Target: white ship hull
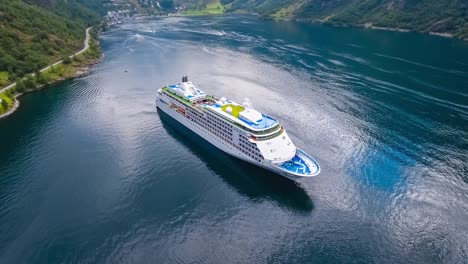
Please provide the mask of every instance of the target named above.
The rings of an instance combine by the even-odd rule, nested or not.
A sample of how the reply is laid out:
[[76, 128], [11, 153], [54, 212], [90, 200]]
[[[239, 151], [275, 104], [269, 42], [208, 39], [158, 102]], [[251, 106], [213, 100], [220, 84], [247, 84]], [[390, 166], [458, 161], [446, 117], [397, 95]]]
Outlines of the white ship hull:
[[[259, 162], [251, 158], [232, 145], [225, 142], [221, 139], [207, 130], [200, 126], [195, 122], [187, 118], [179, 113], [174, 109], [169, 107], [169, 105], [160, 101], [159, 98], [156, 98], [156, 106], [162, 111], [196, 134], [204, 139], [219, 149], [228, 154], [235, 157], [273, 172], [282, 176], [296, 181], [307, 177], [296, 175], [285, 170], [267, 160], [262, 160]], [[317, 164], [317, 171], [315, 175], [319, 173], [320, 169]], [[314, 163], [314, 167], [316, 162], [312, 159]]]

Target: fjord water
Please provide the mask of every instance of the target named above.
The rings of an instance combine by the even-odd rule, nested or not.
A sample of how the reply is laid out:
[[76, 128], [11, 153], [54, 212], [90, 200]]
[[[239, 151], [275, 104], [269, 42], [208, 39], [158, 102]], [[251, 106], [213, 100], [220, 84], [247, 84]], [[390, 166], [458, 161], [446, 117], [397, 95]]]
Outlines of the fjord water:
[[[411, 33], [386, 32], [260, 20], [246, 15], [204, 18], [167, 18], [131, 21], [102, 33], [101, 44], [105, 57], [86, 77], [61, 83], [22, 97], [20, 110], [0, 123], [0, 263], [398, 263], [466, 263], [468, 251], [468, 178], [467, 172], [468, 124], [468, 44], [461, 41]], [[275, 117], [284, 125], [295, 144], [315, 157], [322, 166], [322, 174], [298, 184], [230, 157], [209, 145], [155, 109], [155, 93], [161, 86], [179, 81], [186, 74], [205, 92], [241, 101], [248, 96], [258, 109]]]

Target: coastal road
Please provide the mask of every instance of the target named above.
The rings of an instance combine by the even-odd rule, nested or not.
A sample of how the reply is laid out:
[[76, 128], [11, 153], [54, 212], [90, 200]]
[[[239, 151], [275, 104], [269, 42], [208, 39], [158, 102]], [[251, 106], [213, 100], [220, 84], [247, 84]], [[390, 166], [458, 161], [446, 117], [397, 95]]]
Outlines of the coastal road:
[[[90, 27], [86, 29], [86, 35], [84, 43], [84, 48], [74, 54], [68, 57], [72, 58], [74, 56], [80, 55], [81, 54], [86, 51], [89, 47], [89, 42], [90, 36], [89, 32], [92, 27]], [[40, 70], [40, 72], [43, 72], [51, 68], [52, 67], [57, 65], [63, 62], [63, 60], [60, 60], [51, 65], [48, 66]], [[16, 86], [16, 82], [15, 82], [1, 89], [0, 88], [0, 93], [2, 93], [15, 86]], [[32, 75], [34, 76], [34, 72]]]

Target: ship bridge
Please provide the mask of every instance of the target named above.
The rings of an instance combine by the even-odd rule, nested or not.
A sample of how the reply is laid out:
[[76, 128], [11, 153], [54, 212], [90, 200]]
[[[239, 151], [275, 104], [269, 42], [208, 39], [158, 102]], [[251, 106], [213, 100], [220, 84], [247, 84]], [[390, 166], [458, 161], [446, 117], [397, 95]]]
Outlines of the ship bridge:
[[269, 138], [265, 140], [259, 139], [251, 139], [251, 142], [255, 143], [263, 156], [267, 160], [275, 164], [284, 162], [290, 160], [295, 156], [296, 152], [296, 148], [289, 137], [283, 128], [279, 133], [279, 134]]

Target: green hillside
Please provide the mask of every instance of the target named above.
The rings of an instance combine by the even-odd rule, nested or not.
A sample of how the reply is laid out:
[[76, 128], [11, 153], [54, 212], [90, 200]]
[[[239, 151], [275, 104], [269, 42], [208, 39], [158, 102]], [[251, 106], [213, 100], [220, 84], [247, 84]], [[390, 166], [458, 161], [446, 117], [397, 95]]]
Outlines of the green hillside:
[[86, 27], [96, 23], [100, 20], [103, 9], [100, 1], [90, 0], [9, 0], [0, 2], [0, 87], [28, 73], [34, 72], [51, 63], [71, 54], [82, 46], [85, 35], [84, 32]]
[[185, 8], [183, 12], [188, 15], [217, 15], [225, 13], [225, 7], [222, 5], [220, 0], [173, 0], [173, 6], [183, 7]]
[[352, 0], [222, 0], [221, 2], [232, 12], [239, 10], [244, 10], [258, 13], [263, 16], [278, 19], [293, 19], [311, 21], [319, 21], [327, 23], [342, 25], [350, 25], [384, 27], [405, 29], [426, 32], [449, 33], [461, 38], [468, 38], [468, 1], [463, 0]]

